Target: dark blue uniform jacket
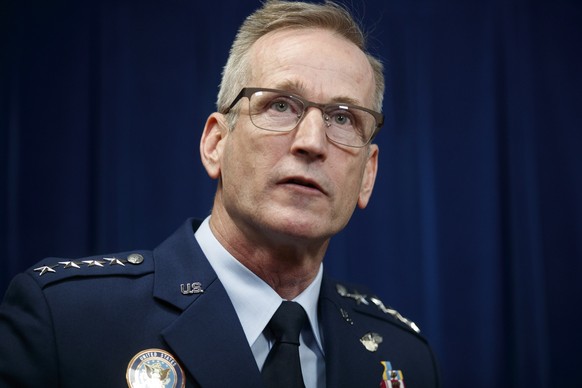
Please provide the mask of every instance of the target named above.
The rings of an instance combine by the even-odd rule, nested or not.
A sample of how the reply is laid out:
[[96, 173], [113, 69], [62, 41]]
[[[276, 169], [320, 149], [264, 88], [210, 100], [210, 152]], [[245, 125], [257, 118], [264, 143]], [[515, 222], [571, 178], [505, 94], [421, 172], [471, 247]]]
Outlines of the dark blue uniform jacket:
[[[223, 286], [202, 252], [194, 236], [198, 221], [189, 220], [154, 251], [137, 251], [73, 260], [48, 258], [13, 280], [0, 307], [0, 387], [127, 387], [126, 374], [130, 360], [141, 351], [152, 348], [162, 349], [174, 356], [184, 371], [187, 387], [262, 387], [260, 374], [235, 311]], [[439, 386], [435, 357], [425, 339], [360, 288], [338, 283], [324, 275], [319, 303], [320, 324], [322, 328], [328, 387], [379, 387], [383, 370], [380, 361], [390, 361], [393, 368], [402, 371], [407, 388], [427, 388]], [[199, 283], [203, 292], [183, 293], [194, 283]]]

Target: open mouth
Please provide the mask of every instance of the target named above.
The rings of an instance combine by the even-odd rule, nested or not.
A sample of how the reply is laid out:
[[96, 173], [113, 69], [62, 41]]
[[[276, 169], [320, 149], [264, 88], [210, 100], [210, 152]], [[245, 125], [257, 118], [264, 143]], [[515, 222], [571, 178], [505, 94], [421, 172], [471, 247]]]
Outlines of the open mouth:
[[300, 186], [319, 191], [323, 193], [325, 193], [323, 189], [315, 182], [308, 179], [301, 178], [297, 177], [292, 177], [280, 182], [283, 184], [288, 184]]

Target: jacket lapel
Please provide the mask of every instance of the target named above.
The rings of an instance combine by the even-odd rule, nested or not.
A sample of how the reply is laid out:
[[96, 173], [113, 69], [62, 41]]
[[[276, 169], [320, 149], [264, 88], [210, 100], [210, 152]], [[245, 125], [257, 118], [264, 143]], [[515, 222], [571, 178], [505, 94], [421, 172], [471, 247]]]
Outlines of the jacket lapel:
[[[192, 223], [190, 219], [186, 224], [154, 251], [156, 268], [154, 290], [155, 297], [173, 305], [181, 311], [180, 316], [162, 331], [163, 337], [174, 354], [180, 361], [182, 365], [201, 387], [223, 387], [233, 385], [244, 387], [262, 387], [261, 376], [233, 306], [224, 288], [196, 242]], [[184, 295], [180, 291], [180, 284], [200, 282], [203, 293]]]
[[366, 328], [359, 324], [359, 320], [350, 313], [352, 310], [345, 306], [335, 287], [335, 283], [324, 276], [321, 291], [319, 304], [324, 340], [324, 347], [326, 363], [326, 385], [330, 387], [376, 387], [380, 384], [383, 368], [373, 353], [366, 350], [359, 339], [367, 332]]
[[[163, 338], [186, 370], [200, 386], [205, 388], [230, 386], [245, 387], [263, 387], [261, 376], [233, 306], [224, 288], [200, 248], [194, 236], [194, 230], [198, 227], [193, 220], [189, 220], [154, 251], [155, 268], [154, 287], [154, 297], [175, 307], [179, 312], [178, 317], [162, 331]], [[326, 362], [326, 385], [330, 387], [353, 387], [378, 386], [381, 379], [382, 368], [374, 354], [366, 350], [359, 339], [368, 332], [364, 326], [359, 325], [360, 320], [349, 315], [352, 311], [337, 293], [335, 283], [324, 275], [319, 304]], [[180, 284], [199, 283], [204, 292], [185, 295], [181, 293]]]
[[259, 371], [237, 316], [225, 291], [221, 284], [217, 280], [186, 310], [181, 314], [179, 318], [162, 332], [163, 337], [187, 370], [201, 387], [226, 387], [234, 384], [243, 387], [260, 387], [262, 383]]

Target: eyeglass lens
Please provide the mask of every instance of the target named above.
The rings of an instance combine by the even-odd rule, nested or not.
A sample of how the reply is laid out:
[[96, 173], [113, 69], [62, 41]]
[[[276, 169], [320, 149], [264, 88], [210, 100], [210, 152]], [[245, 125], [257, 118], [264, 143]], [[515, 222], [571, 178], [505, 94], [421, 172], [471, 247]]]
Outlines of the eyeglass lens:
[[[311, 104], [295, 96], [271, 91], [256, 91], [249, 99], [249, 114], [254, 125], [262, 129], [279, 132], [288, 132], [295, 128], [304, 115], [306, 104]], [[323, 112], [323, 118], [325, 122], [327, 136], [334, 142], [350, 146], [363, 146], [369, 141], [376, 126], [375, 119], [370, 113], [355, 107], [338, 104], [324, 105]]]

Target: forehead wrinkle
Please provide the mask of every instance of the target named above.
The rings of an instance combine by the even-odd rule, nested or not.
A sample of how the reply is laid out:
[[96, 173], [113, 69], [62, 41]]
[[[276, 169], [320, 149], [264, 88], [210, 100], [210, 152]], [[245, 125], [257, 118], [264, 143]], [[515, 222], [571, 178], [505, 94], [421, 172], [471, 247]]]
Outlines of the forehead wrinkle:
[[[313, 70], [332, 71], [339, 72], [338, 79], [355, 76], [355, 81], [359, 84], [366, 84], [369, 78], [374, 79], [372, 68], [366, 58], [363, 62], [365, 69], [355, 70], [359, 61], [355, 58], [345, 63], [345, 67], [341, 68], [329, 69], [325, 66], [318, 66], [314, 63], [301, 63], [293, 61], [295, 57], [291, 47], [297, 46], [302, 47], [302, 37], [289, 36], [290, 33], [316, 33], [327, 32], [345, 42], [348, 46], [339, 49], [347, 52], [350, 45], [357, 48], [359, 52], [363, 54], [353, 43], [338, 36], [332, 32], [324, 29], [315, 28], [305, 30], [287, 29], [272, 31], [263, 36], [252, 45], [249, 55], [251, 62], [251, 83], [255, 83], [254, 87], [260, 87], [281, 89], [308, 98], [312, 96], [326, 96], [326, 88], [322, 85], [312, 85], [302, 78], [302, 73], [297, 71], [296, 67], [309, 67], [304, 71], [309, 75]], [[338, 104], [342, 103], [352, 105], [367, 106], [373, 102], [373, 90], [368, 93], [360, 99], [346, 94], [346, 90], [335, 95], [331, 95], [323, 101], [313, 101], [325, 104]], [[285, 78], [277, 76], [288, 72]], [[277, 53], [276, 57], [272, 52], [274, 46]], [[268, 58], [268, 63], [265, 69], [265, 58]], [[284, 49], [280, 49], [283, 41], [285, 42]], [[283, 38], [274, 42], [274, 37]], [[277, 70], [273, 74], [273, 69]]]
[[[307, 93], [308, 88], [304, 82], [300, 80], [293, 80], [289, 79], [281, 82], [275, 83], [274, 88], [289, 92], [293, 94], [296, 94], [302, 97]], [[358, 105], [362, 104], [362, 102], [352, 97], [345, 95], [338, 95], [333, 97], [327, 101], [314, 101], [323, 104], [330, 104], [328, 103], [337, 104]]]
[[302, 95], [306, 92], [308, 88], [305, 82], [301, 80], [293, 79], [287, 79], [282, 81], [275, 84], [275, 88], [291, 92], [292, 93]]

